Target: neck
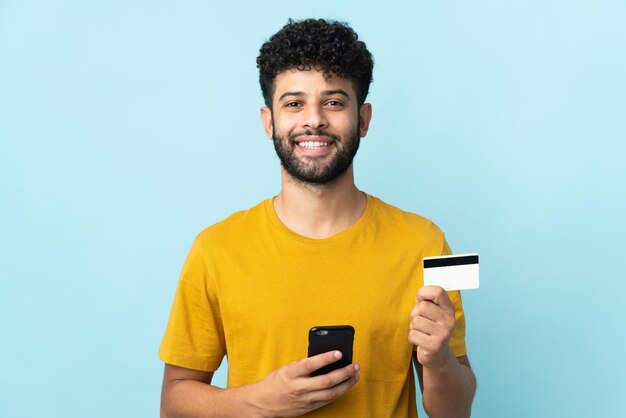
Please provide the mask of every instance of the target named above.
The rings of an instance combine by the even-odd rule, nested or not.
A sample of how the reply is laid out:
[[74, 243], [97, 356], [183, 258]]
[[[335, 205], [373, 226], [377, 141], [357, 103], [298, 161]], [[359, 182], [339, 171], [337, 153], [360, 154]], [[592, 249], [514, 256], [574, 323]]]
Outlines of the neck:
[[318, 185], [300, 182], [294, 179], [282, 168], [282, 190], [274, 200], [274, 206], [277, 216], [289, 229], [305, 237], [319, 239], [327, 238], [346, 229], [355, 223], [364, 212], [366, 204], [366, 196], [358, 190], [354, 182], [353, 170], [351, 165], [346, 172], [330, 184]]

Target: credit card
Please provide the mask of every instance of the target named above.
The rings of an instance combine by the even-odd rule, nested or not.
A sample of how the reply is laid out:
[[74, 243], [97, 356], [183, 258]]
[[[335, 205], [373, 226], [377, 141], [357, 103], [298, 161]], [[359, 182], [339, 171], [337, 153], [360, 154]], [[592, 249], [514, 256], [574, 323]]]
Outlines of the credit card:
[[479, 288], [479, 254], [471, 253], [473, 254], [462, 254], [446, 256], [428, 257], [424, 257], [424, 285], [432, 285], [439, 286], [448, 291], [457, 290], [474, 289]]

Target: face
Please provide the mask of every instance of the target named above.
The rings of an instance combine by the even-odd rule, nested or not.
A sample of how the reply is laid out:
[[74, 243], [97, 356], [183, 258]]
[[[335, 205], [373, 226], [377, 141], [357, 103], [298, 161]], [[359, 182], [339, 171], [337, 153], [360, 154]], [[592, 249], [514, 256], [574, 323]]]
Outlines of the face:
[[266, 108], [262, 109], [262, 115], [267, 134], [273, 140], [275, 149], [285, 170], [290, 176], [298, 181], [315, 184], [326, 184], [332, 182], [348, 170], [358, 149], [361, 137], [365, 136], [371, 115], [371, 108], [369, 104], [358, 106], [351, 80], [335, 77], [325, 78], [322, 72], [314, 70], [306, 71], [288, 70], [276, 76], [272, 111]]

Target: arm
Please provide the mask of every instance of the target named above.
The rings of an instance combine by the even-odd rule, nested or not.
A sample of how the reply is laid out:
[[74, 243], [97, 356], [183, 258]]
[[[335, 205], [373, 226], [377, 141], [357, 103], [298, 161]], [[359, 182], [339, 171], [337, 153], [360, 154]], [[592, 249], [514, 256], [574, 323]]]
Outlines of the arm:
[[160, 418], [189, 417], [211, 417], [254, 416], [251, 406], [245, 401], [247, 387], [242, 387], [225, 390], [210, 385], [214, 373], [189, 369], [167, 364], [165, 364], [164, 376], [162, 388]]
[[213, 373], [193, 370], [166, 364], [164, 376], [161, 403], [161, 418], [187, 417], [191, 418], [202, 417], [285, 417], [302, 415], [329, 403], [349, 390], [358, 380], [358, 365], [352, 364], [322, 376], [310, 377], [311, 372], [334, 362], [341, 358], [341, 352], [329, 352], [289, 364], [272, 372], [259, 382], [232, 388], [223, 389], [210, 385]]
[[447, 294], [442, 288], [435, 286], [426, 286], [419, 290], [416, 299], [416, 304], [411, 313], [409, 341], [418, 347], [414, 357], [423, 394], [424, 409], [431, 418], [444, 417], [469, 417], [471, 412], [471, 406], [476, 386], [476, 381], [468, 360], [467, 356], [455, 357], [449, 346], [449, 340], [455, 325], [454, 306]]
[[423, 399], [424, 409], [431, 418], [440, 417], [470, 417], [472, 399], [476, 389], [476, 380], [466, 355], [456, 358], [452, 355], [450, 363], [440, 370], [426, 369], [418, 362], [417, 353], [413, 352], [413, 360], [416, 367]]

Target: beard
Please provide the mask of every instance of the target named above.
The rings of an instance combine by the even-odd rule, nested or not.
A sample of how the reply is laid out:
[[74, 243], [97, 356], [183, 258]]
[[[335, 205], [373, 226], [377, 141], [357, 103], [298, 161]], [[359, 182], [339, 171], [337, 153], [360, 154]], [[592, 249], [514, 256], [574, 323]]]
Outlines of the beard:
[[[315, 130], [311, 129], [290, 135], [286, 138], [278, 134], [274, 126], [272, 136], [275, 150], [283, 167], [290, 176], [296, 180], [305, 183], [320, 185], [331, 183], [347, 171], [352, 163], [360, 144], [360, 138], [354, 126], [344, 138], [324, 130]], [[325, 136], [331, 138], [333, 142], [330, 146], [336, 147], [336, 152], [330, 156], [322, 158], [306, 157], [299, 158], [296, 153], [296, 146], [295, 139], [302, 135], [309, 135]]]

